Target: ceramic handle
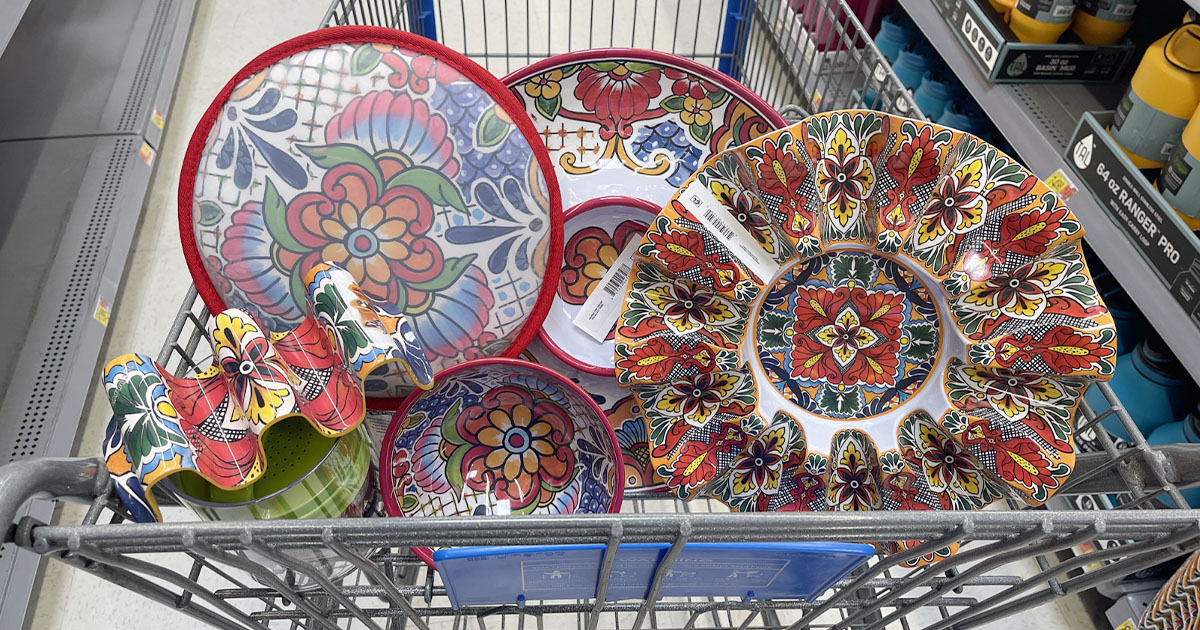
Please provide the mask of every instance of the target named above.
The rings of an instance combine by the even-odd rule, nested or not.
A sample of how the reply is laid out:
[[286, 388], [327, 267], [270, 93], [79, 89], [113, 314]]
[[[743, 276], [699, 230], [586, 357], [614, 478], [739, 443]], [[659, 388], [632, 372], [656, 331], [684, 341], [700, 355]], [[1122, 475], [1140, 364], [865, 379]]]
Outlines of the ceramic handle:
[[109, 474], [100, 458], [33, 458], [10, 463], [0, 467], [0, 527], [5, 528], [4, 542], [9, 542], [12, 537], [7, 525], [13, 522], [20, 508], [31, 498], [54, 498], [74, 497], [89, 500], [103, 493], [109, 481]]

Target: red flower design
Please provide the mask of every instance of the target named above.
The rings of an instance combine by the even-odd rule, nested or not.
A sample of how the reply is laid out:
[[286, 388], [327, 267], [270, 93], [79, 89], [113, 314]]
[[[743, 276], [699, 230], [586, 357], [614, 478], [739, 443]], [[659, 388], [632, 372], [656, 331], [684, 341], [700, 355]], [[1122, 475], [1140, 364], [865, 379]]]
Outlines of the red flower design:
[[648, 382], [664, 382], [673, 369], [685, 370], [696, 368], [705, 371], [712, 369], [712, 352], [709, 348], [699, 345], [685, 345], [675, 349], [662, 337], [652, 337], [644, 344], [633, 349], [628, 356], [619, 358], [616, 363], [618, 370], [630, 372], [632, 380]]
[[1049, 210], [1039, 209], [1028, 212], [1010, 214], [1005, 217], [1000, 227], [1000, 249], [1034, 257], [1041, 255], [1058, 236], [1057, 232], [1063, 219], [1067, 217], [1069, 210], [1065, 207], [1061, 206]]
[[497, 499], [509, 501], [513, 510], [547, 503], [558, 489], [566, 485], [574, 472], [575, 456], [571, 446], [575, 427], [567, 409], [541, 392], [533, 392], [520, 386], [508, 385], [490, 390], [476, 403], [465, 408], [455, 422], [443, 422], [442, 434], [450, 451], [447, 455], [450, 462], [458, 461], [463, 485], [478, 492], [491, 492]]
[[766, 139], [763, 143], [761, 161], [757, 163], [758, 179], [758, 186], [761, 191], [789, 198], [799, 189], [807, 172], [807, 167], [797, 159], [795, 153], [778, 145], [771, 139]]
[[793, 375], [804, 380], [826, 380], [834, 384], [856, 385], [860, 384], [893, 386], [898, 372], [900, 324], [903, 320], [901, 294], [883, 291], [866, 291], [860, 287], [829, 289], [800, 287], [797, 291], [797, 302], [792, 311], [796, 319], [791, 354]]
[[717, 86], [694, 75], [674, 68], [663, 67], [663, 74], [669, 79], [673, 80], [671, 91], [673, 95], [687, 95], [696, 99], [701, 99], [718, 90]]
[[582, 305], [618, 257], [629, 241], [639, 238], [647, 226], [633, 221], [625, 221], [618, 225], [610, 235], [608, 231], [598, 227], [590, 227], [580, 230], [571, 236], [565, 247], [562, 275], [558, 290], [559, 297], [569, 304]]
[[580, 102], [585, 111], [593, 112], [602, 125], [600, 133], [602, 139], [607, 140], [615, 134], [623, 138], [632, 136], [632, 127], [629, 123], [647, 112], [651, 100], [661, 94], [660, 75], [662, 70], [657, 65], [635, 62], [600, 62], [587, 64], [579, 73], [574, 95]]
[[1050, 472], [1051, 462], [1033, 441], [1025, 438], [1004, 439], [1001, 431], [993, 430], [982, 420], [969, 425], [964, 441], [968, 445], [976, 446], [983, 450], [994, 454], [996, 471], [1005, 480], [1014, 481], [1027, 488], [1038, 486], [1057, 487], [1058, 483]]
[[689, 489], [699, 487], [714, 477], [717, 471], [716, 462], [712, 445], [696, 442], [688, 442], [680, 450], [676, 458], [670, 464], [670, 474], [668, 478], [668, 486], [672, 488], [684, 487]]
[[[436, 242], [426, 235], [435, 220], [430, 199], [417, 187], [399, 185], [380, 191], [372, 174], [360, 164], [342, 163], [324, 173], [320, 192], [311, 191], [298, 194], [288, 205], [286, 211], [288, 230], [301, 245], [312, 250], [304, 256], [281, 250], [280, 259], [288, 270], [298, 263], [304, 273], [319, 261], [332, 262], [348, 270], [365, 292], [374, 298], [391, 304], [416, 305], [425, 301], [429, 295], [411, 285], [436, 278], [443, 268], [443, 254]], [[386, 178], [399, 171], [403, 165], [379, 161], [379, 165]]]
[[1106, 361], [1111, 361], [1115, 354], [1115, 347], [1111, 344], [1101, 343], [1100, 337], [1077, 331], [1067, 326], [1056, 326], [1037, 339], [1034, 334], [1027, 334], [1021, 338], [1007, 337], [996, 343], [997, 361], [1000, 365], [1008, 367], [1019, 361], [1032, 361], [1039, 357], [1053, 370], [1059, 374], [1069, 374], [1087, 371]]

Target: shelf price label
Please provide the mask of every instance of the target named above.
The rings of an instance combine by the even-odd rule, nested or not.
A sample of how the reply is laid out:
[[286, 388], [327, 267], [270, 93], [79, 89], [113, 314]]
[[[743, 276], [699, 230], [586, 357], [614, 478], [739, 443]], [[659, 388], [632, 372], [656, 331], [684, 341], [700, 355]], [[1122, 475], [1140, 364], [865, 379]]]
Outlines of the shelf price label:
[[1154, 189], [1146, 178], [1121, 156], [1100, 121], [1089, 114], [1085, 114], [1066, 149], [1065, 156], [1074, 175], [1094, 196], [1099, 205], [1144, 257], [1155, 273], [1195, 324], [1200, 323], [1200, 242], [1172, 215], [1174, 211]]

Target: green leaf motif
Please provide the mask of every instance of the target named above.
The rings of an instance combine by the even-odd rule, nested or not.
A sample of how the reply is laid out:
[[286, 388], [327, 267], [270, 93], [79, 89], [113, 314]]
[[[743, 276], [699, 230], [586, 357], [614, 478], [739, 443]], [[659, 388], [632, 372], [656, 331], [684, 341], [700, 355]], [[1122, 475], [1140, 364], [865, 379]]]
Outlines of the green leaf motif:
[[787, 313], [774, 310], [762, 312], [759, 322], [759, 330], [758, 339], [760, 350], [769, 352], [786, 351], [792, 347], [791, 335], [787, 334], [786, 330], [792, 326], [793, 318]]
[[829, 276], [834, 286], [848, 286], [852, 280], [858, 286], [866, 287], [870, 285], [876, 271], [874, 264], [865, 256], [844, 256], [836, 256], [830, 264]]
[[638, 62], [625, 62], [625, 66], [634, 72], [645, 73], [661, 69], [660, 65], [654, 63]]
[[397, 186], [408, 186], [416, 188], [426, 195], [432, 203], [442, 206], [449, 206], [463, 213], [467, 213], [465, 201], [457, 186], [448, 178], [439, 171], [428, 167], [420, 166], [412, 166], [401, 171], [387, 181], [385, 189], [391, 189]]
[[685, 95], [676, 95], [666, 98], [661, 101], [660, 106], [663, 110], [670, 112], [678, 112], [682, 111], [685, 97]]
[[476, 125], [476, 143], [482, 147], [492, 147], [501, 143], [507, 136], [512, 127], [497, 113], [497, 106], [486, 111]]
[[914, 362], [924, 362], [931, 358], [937, 350], [938, 331], [934, 324], [927, 322], [919, 322], [902, 327], [902, 344], [906, 338], [907, 342], [902, 347], [901, 354]]
[[535, 99], [534, 103], [536, 111], [548, 120], [553, 121], [557, 116], [561, 108], [561, 94], [552, 98], [548, 98], [540, 96]]
[[218, 203], [209, 200], [205, 200], [198, 203], [199, 217], [198, 222], [200, 226], [210, 227], [216, 225], [224, 216], [224, 212]]
[[[312, 251], [296, 239], [289, 230], [286, 214], [286, 204], [270, 179], [266, 177], [262, 205], [263, 218], [267, 230], [276, 244], [286, 250], [295, 253], [306, 253]], [[303, 289], [299, 294], [294, 293], [303, 305]]]
[[363, 149], [357, 145], [342, 143], [323, 146], [309, 146], [295, 145], [320, 168], [328, 170], [342, 164], [354, 164], [363, 168], [371, 175], [375, 182], [378, 190], [384, 189], [383, 175], [373, 157]]
[[352, 54], [350, 62], [351, 71], [352, 75], [359, 76], [367, 74], [375, 68], [382, 59], [384, 53], [377, 49], [374, 45], [367, 43], [357, 47]]
[[432, 293], [442, 291], [453, 285], [471, 266], [477, 255], [471, 254], [462, 257], [445, 259], [443, 268], [439, 274], [428, 281], [412, 283], [406, 283], [406, 287], [420, 291]]
[[864, 402], [862, 393], [859, 387], [853, 386], [841, 390], [836, 387], [826, 384], [818, 391], [818, 403], [823, 410], [835, 415], [850, 415], [859, 411], [862, 407]]
[[419, 502], [417, 496], [413, 494], [406, 494], [403, 496], [402, 511], [408, 513], [415, 512], [418, 508]]
[[689, 126], [690, 133], [698, 142], [705, 143], [708, 141], [712, 134], [713, 129], [711, 124], [700, 125], [694, 123]]

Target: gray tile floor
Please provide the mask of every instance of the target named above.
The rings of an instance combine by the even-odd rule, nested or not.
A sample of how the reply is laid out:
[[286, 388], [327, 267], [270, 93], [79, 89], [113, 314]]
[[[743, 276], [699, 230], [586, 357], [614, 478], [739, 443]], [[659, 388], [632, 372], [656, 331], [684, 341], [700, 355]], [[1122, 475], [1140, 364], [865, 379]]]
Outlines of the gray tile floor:
[[[147, 203], [102, 355], [108, 357], [130, 351], [157, 353], [190, 282], [178, 241], [175, 196], [181, 162], [191, 131], [212, 98], [235, 71], [261, 51], [285, 39], [316, 28], [330, 0], [201, 0]], [[468, 0], [443, 2], [444, 42], [453, 47], [476, 53], [483, 48], [485, 31], [493, 48], [507, 30], [509, 49], [537, 58], [541, 52], [584, 48], [607, 41], [612, 32], [629, 34], [615, 44], [660, 48], [697, 46], [710, 49], [719, 29], [714, 27], [722, 14], [719, 1], [688, 0], [636, 3], [641, 12], [626, 9], [627, 0], [511, 2]], [[201, 623], [59, 563], [49, 563], [38, 591], [28, 627], [38, 630], [148, 630], [201, 628]], [[1093, 625], [1077, 600], [1069, 599], [992, 626], [1006, 630], [1052, 627], [1089, 628]], [[77, 455], [97, 454], [110, 410], [97, 386], [75, 446]], [[486, 65], [500, 76], [523, 65], [521, 60], [490, 59]], [[601, 20], [584, 19], [585, 10], [617, 15], [617, 28]], [[62, 522], [79, 522], [83, 510], [66, 505], [59, 516]], [[166, 510], [167, 520], [190, 519], [188, 513]], [[695, 19], [673, 20], [670, 12], [676, 9]], [[606, 614], [601, 627], [613, 627], [618, 618]], [[1017, 567], [1011, 571], [1031, 575], [1032, 567]], [[450, 627], [455, 621], [446, 618], [433, 627]], [[916, 628], [933, 618], [911, 619]], [[627, 627], [633, 619], [621, 617], [620, 624]], [[548, 620], [546, 627], [560, 627]]]

